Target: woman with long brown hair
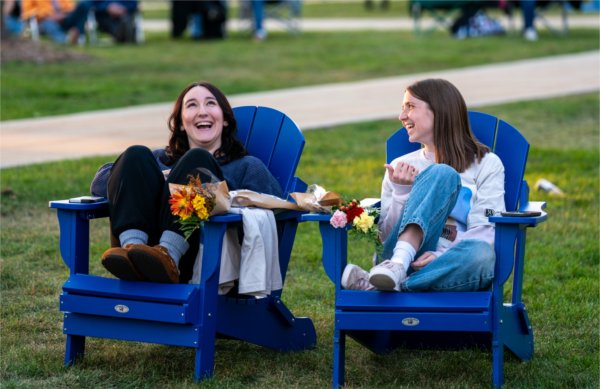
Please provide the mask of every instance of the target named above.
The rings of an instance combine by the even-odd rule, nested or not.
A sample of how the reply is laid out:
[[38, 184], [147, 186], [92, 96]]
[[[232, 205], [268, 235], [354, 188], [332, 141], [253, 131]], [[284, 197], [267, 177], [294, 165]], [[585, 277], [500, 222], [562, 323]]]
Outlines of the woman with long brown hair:
[[169, 183], [187, 184], [190, 175], [199, 175], [204, 183], [208, 178], [198, 168], [208, 169], [218, 180], [225, 180], [231, 190], [247, 189], [281, 197], [281, 187], [260, 159], [248, 155], [243, 145], [236, 136], [237, 126], [233, 111], [225, 95], [211, 83], [197, 82], [189, 85], [178, 96], [168, 122], [170, 137], [167, 147], [152, 151], [144, 146], [130, 146], [115, 162], [103, 165], [98, 171], [91, 185], [91, 191], [94, 195], [108, 197], [111, 231], [118, 244], [104, 252], [102, 259], [103, 266], [116, 277], [126, 280], [140, 280], [169, 283], [188, 282], [191, 278], [200, 240], [200, 231], [196, 230], [187, 241], [175, 222], [177, 218], [171, 214], [169, 206]]
[[426, 79], [412, 84], [405, 91], [400, 119], [408, 133], [409, 141], [420, 143], [423, 148], [400, 157], [385, 165], [386, 171], [382, 184], [380, 226], [380, 235], [384, 248], [382, 255], [375, 259], [376, 265], [368, 272], [353, 264], [347, 265], [342, 277], [342, 286], [347, 289], [401, 291], [472, 291], [489, 288], [494, 275], [495, 254], [493, 246], [495, 232], [485, 213], [488, 208], [504, 212], [504, 168], [500, 159], [485, 146], [477, 141], [471, 132], [466, 104], [458, 89], [448, 81], [439, 79]]

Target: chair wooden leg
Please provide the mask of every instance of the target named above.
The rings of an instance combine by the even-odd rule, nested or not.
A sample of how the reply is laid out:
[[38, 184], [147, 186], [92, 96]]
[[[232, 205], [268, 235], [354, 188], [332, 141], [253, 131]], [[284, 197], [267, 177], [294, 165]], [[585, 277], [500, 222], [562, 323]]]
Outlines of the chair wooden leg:
[[212, 377], [214, 373], [214, 363], [215, 343], [214, 338], [210, 341], [204, 343], [202, 347], [196, 349], [195, 364], [194, 379], [197, 384], [201, 380]]
[[[260, 299], [238, 299], [219, 296], [218, 307], [217, 331], [223, 335], [280, 351], [302, 351], [316, 347], [316, 332], [311, 319], [294, 316], [279, 298], [271, 296]], [[245, 323], [241, 327], [239, 323]]]
[[524, 361], [530, 360], [533, 356], [534, 350], [533, 330], [524, 305], [522, 304], [504, 305], [502, 317], [504, 332], [503, 341], [504, 345], [518, 357]]
[[338, 388], [343, 387], [344, 383], [345, 367], [345, 351], [346, 337], [345, 332], [336, 329], [334, 332], [333, 355], [333, 364], [334, 362], [333, 371], [333, 388]]
[[76, 359], [80, 357], [83, 357], [85, 349], [85, 337], [76, 335], [67, 335], [66, 344], [65, 357], [64, 361], [65, 365], [70, 365], [74, 364]]
[[501, 387], [504, 381], [503, 367], [504, 363], [504, 345], [500, 340], [499, 334], [495, 333], [492, 340], [492, 365], [493, 373], [492, 380], [494, 387], [499, 388]]

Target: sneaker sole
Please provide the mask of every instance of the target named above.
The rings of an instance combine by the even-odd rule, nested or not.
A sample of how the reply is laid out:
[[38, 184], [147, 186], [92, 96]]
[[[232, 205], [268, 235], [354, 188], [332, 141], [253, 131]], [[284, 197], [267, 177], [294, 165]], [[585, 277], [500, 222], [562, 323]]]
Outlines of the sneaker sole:
[[176, 279], [171, 277], [168, 270], [164, 264], [153, 255], [141, 250], [134, 249], [130, 249], [129, 254], [130, 259], [143, 276], [151, 282], [164, 283], [178, 283], [178, 275]]
[[388, 291], [396, 291], [396, 284], [393, 279], [386, 275], [382, 274], [374, 274], [369, 277], [369, 282], [375, 287], [379, 290]]
[[115, 255], [109, 255], [102, 259], [102, 265], [112, 274], [116, 277], [122, 280], [129, 281], [140, 281], [144, 280], [143, 276], [137, 271], [131, 261], [121, 256]]

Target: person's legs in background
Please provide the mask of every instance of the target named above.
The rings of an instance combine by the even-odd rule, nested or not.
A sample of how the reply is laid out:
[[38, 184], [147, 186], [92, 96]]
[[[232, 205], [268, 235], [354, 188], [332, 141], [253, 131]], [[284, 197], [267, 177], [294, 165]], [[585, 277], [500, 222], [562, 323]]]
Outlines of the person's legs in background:
[[24, 28], [24, 22], [20, 19], [21, 13], [21, 8], [19, 2], [12, 0], [7, 1], [2, 1], [2, 33], [5, 33], [11, 36], [19, 36], [22, 32]]
[[60, 23], [60, 25], [63, 31], [67, 32], [69, 43], [74, 44], [78, 43], [79, 37], [85, 35], [85, 24], [87, 20], [91, 6], [91, 2], [87, 1], [80, 1], [76, 6], [74, 10], [68, 14], [66, 16]]
[[537, 32], [534, 25], [536, 0], [521, 0], [521, 8], [523, 15], [523, 24], [524, 22], [523, 34], [524, 38], [529, 41], [536, 41], [538, 38]]
[[264, 40], [267, 36], [267, 32], [263, 24], [264, 22], [264, 0], [251, 0], [253, 19], [254, 17], [254, 35], [255, 39], [260, 40]]
[[65, 44], [67, 41], [67, 35], [63, 30], [58, 22], [49, 19], [45, 19], [39, 23], [40, 32], [48, 37], [53, 41], [58, 44]]
[[171, 3], [171, 38], [180, 38], [183, 34], [187, 28], [188, 24], [188, 20], [193, 6], [193, 2], [189, 1], [185, 1], [173, 0]]
[[135, 42], [136, 31], [135, 20], [135, 16], [128, 13], [118, 16], [112, 16], [106, 12], [96, 12], [95, 14], [98, 30], [107, 33], [113, 37], [115, 42], [122, 43], [131, 43]]

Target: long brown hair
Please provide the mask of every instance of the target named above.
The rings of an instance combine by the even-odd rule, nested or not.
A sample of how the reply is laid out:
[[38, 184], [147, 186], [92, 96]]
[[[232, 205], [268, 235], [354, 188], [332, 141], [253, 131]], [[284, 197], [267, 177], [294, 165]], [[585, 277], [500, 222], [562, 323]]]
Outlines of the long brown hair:
[[442, 79], [425, 79], [414, 83], [406, 89], [409, 93], [420, 100], [425, 101], [434, 114], [434, 128], [433, 133], [436, 162], [449, 165], [459, 172], [464, 172], [474, 161], [476, 157], [479, 162], [488, 151], [488, 147], [477, 141], [471, 130], [466, 104], [461, 94], [455, 86], [446, 80]]
[[184, 96], [193, 88], [198, 86], [203, 87], [210, 91], [215, 98], [223, 113], [224, 122], [228, 123], [223, 129], [221, 136], [221, 147], [215, 151], [214, 155], [222, 163], [226, 163], [233, 160], [238, 159], [248, 154], [244, 146], [237, 137], [237, 123], [231, 106], [225, 95], [215, 86], [207, 82], [194, 82], [182, 90], [174, 104], [173, 109], [168, 121], [168, 126], [171, 133], [166, 151], [168, 156], [172, 162], [175, 162], [188, 151], [190, 147], [186, 132], [183, 129], [182, 109]]

